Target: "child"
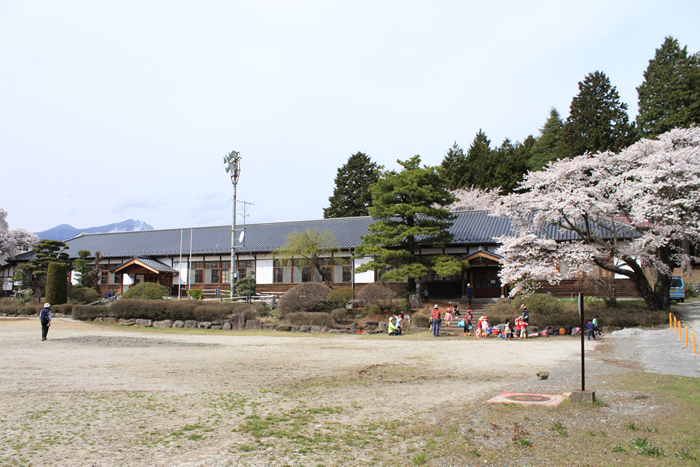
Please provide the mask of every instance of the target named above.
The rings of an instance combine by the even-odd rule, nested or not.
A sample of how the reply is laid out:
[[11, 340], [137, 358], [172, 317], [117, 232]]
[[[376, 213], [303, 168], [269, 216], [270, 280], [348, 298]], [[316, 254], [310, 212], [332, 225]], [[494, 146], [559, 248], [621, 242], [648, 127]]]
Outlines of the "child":
[[595, 330], [595, 326], [592, 321], [593, 320], [589, 319], [586, 325], [586, 328], [588, 332], [588, 336], [587, 340], [590, 340], [592, 335], [594, 340], [598, 340], [596, 339]]
[[453, 319], [453, 317], [452, 310], [448, 308], [445, 314], [446, 328], [450, 330], [451, 322]]
[[480, 318], [481, 322], [481, 334], [484, 338], [488, 337], [489, 332], [488, 331], [489, 326], [486, 315], [484, 315]]
[[459, 306], [460, 305], [456, 304], [453, 310], [453, 314], [455, 318], [459, 317], [460, 315]]
[[511, 328], [510, 319], [508, 319], [505, 324], [504, 333], [507, 340], [511, 340], [512, 338], [512, 332]]
[[[473, 317], [470, 309], [467, 309], [466, 319], [465, 324], [465, 332], [472, 329], [473, 327]], [[472, 333], [468, 332], [467, 334], [468, 336]]]

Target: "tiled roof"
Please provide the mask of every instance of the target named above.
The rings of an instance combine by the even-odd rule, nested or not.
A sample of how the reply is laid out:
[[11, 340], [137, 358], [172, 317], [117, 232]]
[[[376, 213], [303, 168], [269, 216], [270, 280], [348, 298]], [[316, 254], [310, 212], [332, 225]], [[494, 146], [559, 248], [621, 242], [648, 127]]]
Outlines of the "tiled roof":
[[157, 260], [151, 258], [141, 257], [137, 257], [120, 265], [113, 266], [110, 270], [113, 271], [119, 268], [123, 267], [131, 261], [137, 261], [150, 268], [158, 272], [171, 273], [177, 275], [178, 271], [172, 268]]
[[[85, 234], [67, 241], [69, 248], [68, 253], [75, 259], [80, 250], [89, 250], [93, 256], [97, 250], [105, 257], [148, 257], [189, 255], [191, 242], [191, 253], [195, 255], [210, 254], [230, 254], [231, 234], [231, 226], [215, 226], [191, 228], [91, 234]], [[279, 248], [284, 244], [287, 235], [309, 229], [330, 230], [334, 233], [341, 249], [353, 249], [361, 243], [361, 236], [368, 233], [368, 226], [373, 222], [371, 217], [341, 218], [259, 224], [249, 224], [245, 226], [245, 237], [242, 243], [238, 241], [243, 226], [237, 226], [236, 239], [236, 253], [267, 253]], [[508, 218], [490, 217], [486, 211], [464, 211], [454, 213], [456, 217], [450, 231], [455, 236], [452, 245], [478, 245], [495, 244], [494, 238], [511, 234], [511, 224]], [[578, 237], [572, 232], [556, 228], [549, 228], [544, 234], [548, 237], [560, 241], [574, 239]], [[33, 256], [33, 251], [19, 256], [29, 255]]]

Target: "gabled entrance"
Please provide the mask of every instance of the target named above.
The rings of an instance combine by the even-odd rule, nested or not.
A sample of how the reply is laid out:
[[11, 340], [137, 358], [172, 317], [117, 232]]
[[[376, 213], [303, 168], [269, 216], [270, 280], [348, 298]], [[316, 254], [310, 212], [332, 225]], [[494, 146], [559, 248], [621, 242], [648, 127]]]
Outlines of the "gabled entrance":
[[475, 298], [495, 298], [505, 295], [505, 291], [501, 284], [498, 274], [500, 270], [500, 261], [502, 257], [495, 253], [480, 249], [479, 251], [466, 256], [460, 259], [468, 262], [470, 266], [464, 281], [462, 291], [465, 290], [467, 283], [471, 283], [473, 289]]
[[[131, 278], [134, 285], [143, 282], [150, 282], [157, 283], [164, 286], [170, 290], [173, 282], [173, 277], [178, 275], [178, 271], [152, 258], [140, 257], [136, 257], [118, 266], [110, 272], [121, 275], [126, 274]], [[121, 292], [125, 291], [123, 281], [121, 281]]]

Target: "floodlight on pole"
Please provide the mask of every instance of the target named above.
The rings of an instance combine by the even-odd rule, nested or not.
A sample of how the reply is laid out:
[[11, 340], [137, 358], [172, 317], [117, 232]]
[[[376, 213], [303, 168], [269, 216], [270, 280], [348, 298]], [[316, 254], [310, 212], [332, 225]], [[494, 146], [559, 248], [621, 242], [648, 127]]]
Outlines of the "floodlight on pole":
[[241, 157], [239, 152], [235, 151], [231, 151], [227, 156], [224, 156], [224, 164], [226, 167], [226, 172], [230, 174], [231, 179], [233, 186], [233, 211], [231, 237], [231, 256], [230, 279], [230, 297], [232, 301], [234, 300], [236, 267], [235, 262], [235, 242], [236, 220], [236, 207], [237, 185], [240, 173], [240, 161]]

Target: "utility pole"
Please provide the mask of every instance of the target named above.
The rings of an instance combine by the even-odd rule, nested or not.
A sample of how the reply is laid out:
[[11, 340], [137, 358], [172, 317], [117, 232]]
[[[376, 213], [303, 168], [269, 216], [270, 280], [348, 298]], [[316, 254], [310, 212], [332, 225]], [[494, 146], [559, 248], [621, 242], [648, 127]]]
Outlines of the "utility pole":
[[236, 270], [235, 255], [235, 242], [236, 220], [236, 207], [237, 185], [240, 173], [240, 166], [239, 166], [241, 157], [239, 152], [235, 151], [231, 151], [227, 156], [224, 156], [224, 164], [226, 167], [226, 172], [230, 174], [231, 179], [233, 186], [233, 212], [232, 219], [231, 242], [231, 256], [230, 279], [230, 296], [232, 302], [234, 298], [235, 288], [235, 274]]

